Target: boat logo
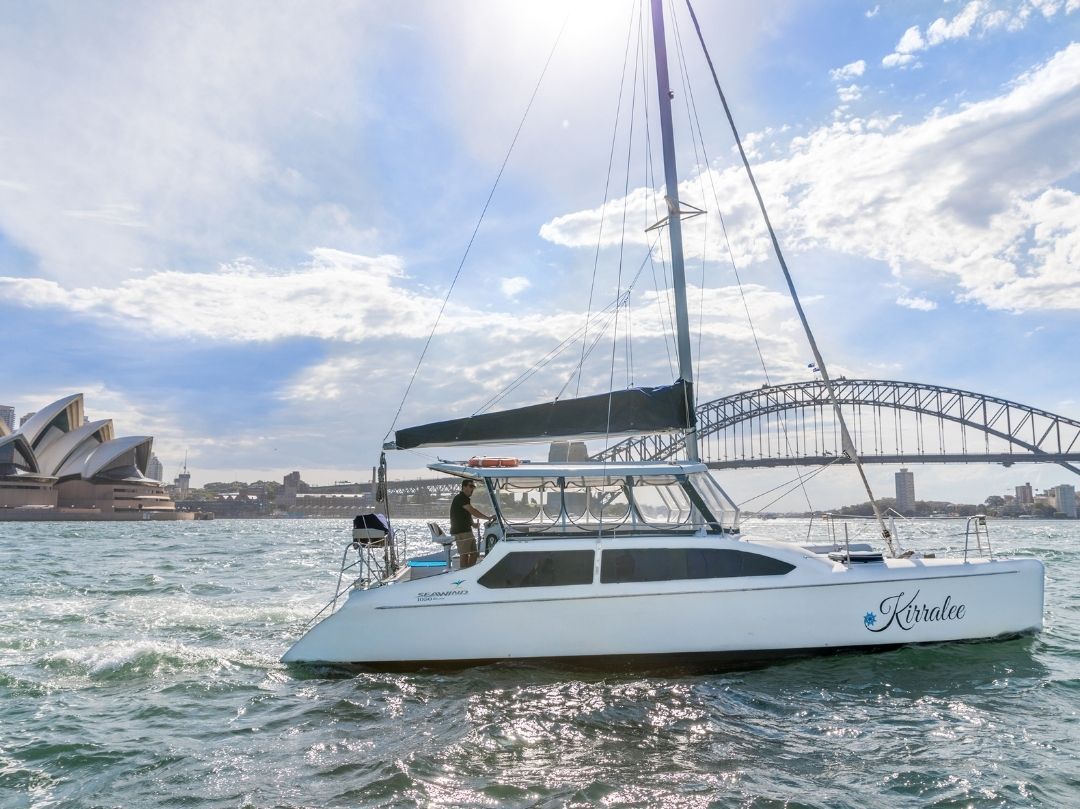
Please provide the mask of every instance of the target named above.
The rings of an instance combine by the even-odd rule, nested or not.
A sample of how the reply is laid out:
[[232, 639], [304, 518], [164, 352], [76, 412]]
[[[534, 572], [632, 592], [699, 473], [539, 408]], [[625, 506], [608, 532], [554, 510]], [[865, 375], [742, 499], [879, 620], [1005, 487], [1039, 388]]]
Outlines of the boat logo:
[[458, 586], [459, 586], [464, 583], [465, 580], [457, 580], [452, 582], [453, 585]]
[[[441, 601], [448, 598], [463, 596], [470, 592], [466, 589], [450, 589], [448, 590], [419, 592], [416, 597], [417, 602], [422, 602]], [[459, 582], [451, 582], [455, 585], [459, 585]]]
[[882, 632], [894, 625], [905, 631], [909, 631], [918, 624], [962, 620], [966, 613], [966, 604], [953, 604], [951, 595], [947, 595], [940, 604], [931, 604], [918, 600], [921, 591], [917, 590], [909, 599], [903, 591], [897, 594], [885, 597], [878, 606], [878, 612], [868, 611], [863, 617], [863, 622], [866, 629], [874, 633]]

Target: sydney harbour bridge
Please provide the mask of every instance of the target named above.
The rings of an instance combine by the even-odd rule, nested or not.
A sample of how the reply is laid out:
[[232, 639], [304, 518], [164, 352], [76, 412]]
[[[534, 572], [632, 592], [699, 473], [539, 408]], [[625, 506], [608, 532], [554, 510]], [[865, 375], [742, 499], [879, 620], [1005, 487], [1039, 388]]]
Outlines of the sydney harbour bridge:
[[[840, 378], [833, 380], [833, 388], [859, 454], [865, 463], [895, 464], [942, 463], [991, 463], [1007, 465], [1024, 462], [1057, 463], [1080, 475], [1080, 429], [1080, 421], [1001, 398], [953, 388], [911, 382]], [[755, 467], [810, 466], [849, 462], [842, 452], [839, 426], [823, 380], [766, 386], [697, 405], [700, 456], [713, 468], [729, 469]], [[596, 459], [624, 460], [669, 459], [683, 454], [682, 435], [661, 434], [629, 438], [596, 455]]]
[[[1080, 421], [1009, 400], [965, 390], [912, 382], [840, 378], [833, 380], [833, 388], [863, 463], [903, 465], [950, 463], [1056, 463], [1080, 475]], [[850, 462], [842, 452], [839, 426], [823, 380], [760, 387], [697, 405], [700, 456], [713, 469], [841, 464]], [[626, 439], [592, 456], [592, 460], [666, 460], [684, 455], [682, 434], [653, 434]], [[458, 489], [456, 480], [444, 478], [390, 481], [391, 495], [398, 501], [419, 505], [449, 497]]]

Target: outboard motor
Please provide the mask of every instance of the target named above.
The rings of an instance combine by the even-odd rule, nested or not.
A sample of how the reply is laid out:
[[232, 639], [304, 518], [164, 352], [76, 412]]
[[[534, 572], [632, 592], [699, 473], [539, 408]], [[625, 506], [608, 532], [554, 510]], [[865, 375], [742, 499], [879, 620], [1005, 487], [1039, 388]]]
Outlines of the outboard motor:
[[389, 528], [383, 515], [374, 512], [355, 515], [353, 522], [353, 536], [354, 544], [366, 548], [380, 548], [385, 546], [389, 532]]
[[381, 581], [394, 571], [393, 558], [393, 538], [385, 516], [377, 513], [365, 513], [354, 516], [351, 548], [357, 551], [359, 558], [359, 564], [363, 573], [359, 581], [366, 586]]

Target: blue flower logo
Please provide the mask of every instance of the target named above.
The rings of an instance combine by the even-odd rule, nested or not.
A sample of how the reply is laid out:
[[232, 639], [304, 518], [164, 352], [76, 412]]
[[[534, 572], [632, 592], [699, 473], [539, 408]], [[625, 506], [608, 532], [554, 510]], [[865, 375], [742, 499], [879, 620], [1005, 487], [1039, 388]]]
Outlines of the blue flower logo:
[[874, 626], [876, 622], [876, 614], [873, 612], [867, 612], [864, 617], [864, 626], [867, 628]]

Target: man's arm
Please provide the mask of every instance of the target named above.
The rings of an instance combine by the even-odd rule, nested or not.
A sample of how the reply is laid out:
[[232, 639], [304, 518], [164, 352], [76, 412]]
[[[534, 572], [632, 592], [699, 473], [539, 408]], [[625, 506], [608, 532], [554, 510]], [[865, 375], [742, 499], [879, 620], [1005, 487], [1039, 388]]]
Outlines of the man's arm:
[[487, 520], [491, 520], [495, 518], [492, 516], [490, 517], [484, 514], [470, 504], [464, 506], [467, 512], [480, 519]]

